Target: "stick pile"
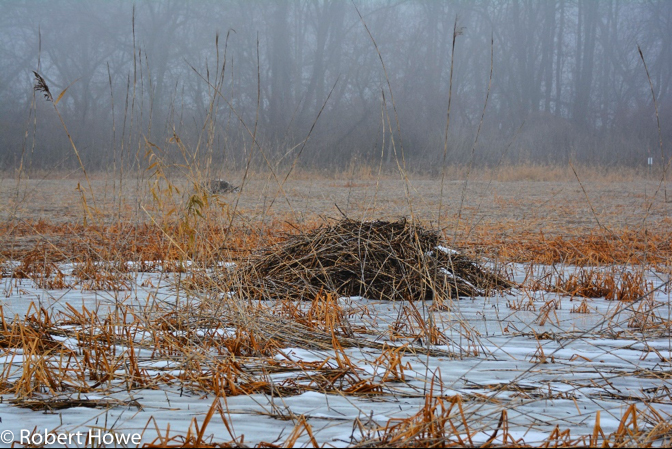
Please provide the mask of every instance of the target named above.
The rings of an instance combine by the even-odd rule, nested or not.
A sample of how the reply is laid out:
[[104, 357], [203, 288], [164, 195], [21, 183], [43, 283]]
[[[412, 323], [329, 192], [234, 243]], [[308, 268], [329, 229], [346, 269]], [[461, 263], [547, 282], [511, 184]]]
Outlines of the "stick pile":
[[481, 267], [464, 255], [440, 245], [440, 234], [403, 219], [395, 222], [379, 221], [363, 222], [344, 218], [332, 225], [324, 225], [312, 231], [292, 236], [256, 255], [238, 271], [244, 296], [256, 299], [278, 299], [287, 298], [312, 300], [321, 292], [333, 292], [341, 296], [361, 296], [371, 299], [394, 300], [424, 300], [479, 296], [486, 295], [494, 289], [505, 289], [513, 286], [510, 282]]

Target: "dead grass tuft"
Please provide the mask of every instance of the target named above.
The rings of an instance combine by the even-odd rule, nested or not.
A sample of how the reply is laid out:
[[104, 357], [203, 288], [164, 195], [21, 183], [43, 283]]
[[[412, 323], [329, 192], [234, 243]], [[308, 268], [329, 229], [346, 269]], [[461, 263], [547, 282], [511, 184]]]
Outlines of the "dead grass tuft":
[[608, 300], [627, 301], [634, 301], [649, 295], [653, 288], [653, 283], [647, 280], [643, 269], [632, 271], [614, 267], [609, 269], [591, 268], [580, 268], [575, 272], [566, 276], [561, 273], [543, 282], [537, 282], [536, 287], [565, 294], [572, 297], [593, 298], [604, 298]]

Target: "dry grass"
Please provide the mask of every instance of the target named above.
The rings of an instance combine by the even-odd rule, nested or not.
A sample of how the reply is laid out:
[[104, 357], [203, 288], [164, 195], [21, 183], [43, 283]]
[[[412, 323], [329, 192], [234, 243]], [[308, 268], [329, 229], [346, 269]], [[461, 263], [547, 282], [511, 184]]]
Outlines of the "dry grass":
[[592, 232], [582, 235], [554, 236], [548, 237], [542, 233], [517, 232], [513, 229], [508, 233], [503, 233], [500, 226], [494, 229], [481, 228], [478, 232], [463, 243], [464, 247], [512, 262], [542, 264], [546, 265], [563, 264], [582, 266], [597, 266], [618, 264], [623, 265], [653, 265], [663, 268], [670, 265], [672, 258], [672, 232], [667, 229], [652, 232], [648, 230], [641, 231], [625, 230], [619, 233], [608, 234]]
[[[291, 223], [286, 220], [271, 221], [261, 226], [203, 226], [190, 233], [180, 228], [179, 224], [161, 227], [149, 224], [116, 224], [100, 226], [25, 220], [17, 223], [5, 222], [0, 224], [0, 255], [6, 259], [22, 261], [24, 271], [36, 263], [72, 261], [112, 261], [117, 260], [145, 262], [189, 259], [205, 262], [206, 267], [225, 257], [231, 261], [241, 260], [255, 250], [279, 242], [288, 235], [295, 234], [301, 229], [311, 229], [320, 225], [318, 220]], [[508, 232], [503, 232], [501, 224], [493, 227], [482, 226], [461, 242], [459, 247], [468, 253], [486, 256], [510, 262], [552, 265], [567, 264], [580, 266], [627, 265], [651, 265], [664, 271], [672, 262], [672, 232], [664, 228], [659, 231], [624, 231], [620, 234], [607, 236], [591, 232], [587, 235], [547, 237], [543, 234], [534, 234], [517, 230], [513, 223]], [[194, 233], [203, 238], [193, 239]]]
[[554, 291], [568, 296], [584, 298], [603, 298], [607, 300], [630, 301], [636, 301], [648, 296], [653, 290], [653, 283], [645, 279], [645, 271], [640, 267], [632, 271], [622, 268], [612, 268], [579, 267], [575, 272], [567, 274], [561, 273], [554, 275], [550, 272], [540, 278], [533, 281], [530, 285], [531, 289]]
[[[153, 304], [140, 312], [121, 306], [105, 317], [85, 308], [81, 311], [71, 307], [54, 318], [42, 309], [33, 308], [23, 319], [8, 322], [3, 316], [0, 331], [0, 345], [4, 351], [20, 350], [24, 357], [17, 376], [10, 363], [0, 375], [0, 394], [8, 396], [16, 406], [51, 412], [71, 407], [107, 408], [117, 406], [142, 406], [137, 403], [123, 403], [115, 399], [82, 400], [82, 394], [98, 394], [104, 397], [116, 391], [133, 391], [166, 387], [214, 396], [211, 408], [201, 423], [194, 420], [186, 434], [172, 434], [157, 428], [157, 438], [147, 447], [235, 447], [244, 443], [232, 431], [222, 402], [225, 397], [263, 393], [280, 397], [300, 394], [308, 391], [349, 396], [383, 396], [389, 394], [385, 383], [407, 382], [402, 356], [411, 349], [408, 345], [380, 345], [380, 356], [372, 363], [377, 372], [372, 375], [362, 369], [344, 352], [344, 345], [366, 343], [359, 331], [348, 327], [347, 313], [331, 295], [316, 298], [306, 311], [299, 310], [293, 301], [278, 302], [269, 309], [249, 305], [242, 317], [228, 307], [208, 302], [191, 309], [184, 307], [177, 309]], [[421, 447], [480, 446], [531, 447], [509, 432], [508, 409], [501, 410], [499, 421], [493, 426], [484, 426], [477, 418], [478, 394], [468, 401], [463, 395], [444, 395], [445, 386], [435, 377], [420, 410], [410, 417], [373, 425], [359, 418], [353, 424], [361, 436], [352, 442], [352, 447]], [[648, 445], [668, 441], [672, 427], [655, 409], [639, 409], [633, 405], [626, 410], [616, 431], [606, 434], [602, 430], [598, 412], [591, 435], [573, 435], [559, 426], [547, 436], [544, 446], [573, 447]], [[301, 327], [305, 327], [313, 341], [324, 335], [324, 347], [333, 350], [333, 357], [311, 362], [297, 361], [281, 356], [285, 344], [309, 346], [300, 337]], [[318, 445], [305, 418], [278, 410], [274, 416], [279, 419], [292, 419], [296, 425], [282, 445], [294, 445], [299, 437], [306, 434], [314, 447]], [[650, 304], [644, 303], [633, 316], [628, 326], [641, 328], [661, 325], [651, 316]], [[229, 430], [229, 441], [220, 435], [217, 441], [205, 438], [205, 430], [212, 419], [221, 420]], [[553, 356], [545, 353], [540, 341], [545, 336], [537, 335], [538, 348], [529, 361], [537, 365], [554, 363]], [[266, 320], [275, 327], [271, 338], [267, 326], [244, 330], [241, 320]], [[533, 392], [521, 386], [505, 384], [496, 387], [498, 391], [509, 390], [530, 399]], [[175, 368], [164, 373], [151, 367], [150, 360], [170, 360]], [[280, 383], [272, 383], [267, 375], [274, 372], [294, 372], [298, 374]], [[473, 443], [472, 436], [485, 433], [490, 436], [485, 445]], [[62, 341], [63, 336], [76, 343], [76, 349]], [[276, 443], [262, 442], [256, 447], [275, 447]], [[291, 321], [291, 328], [277, 328], [284, 321]], [[151, 350], [151, 356], [138, 357], [139, 352]], [[399, 319], [398, 328], [402, 327], [407, 317]]]
[[[575, 175], [569, 165], [549, 165], [529, 163], [525, 163], [500, 165], [496, 167], [480, 167], [475, 170], [470, 170], [468, 165], [451, 165], [446, 168], [446, 179], [459, 180], [470, 179], [480, 181], [515, 182], [566, 182], [575, 180]], [[381, 170], [377, 166], [354, 160], [347, 167], [341, 170], [306, 168], [296, 167], [292, 173], [292, 180], [346, 180], [351, 183], [357, 183], [363, 181], [375, 181], [381, 177], [385, 179], [397, 179], [399, 175], [396, 166], [392, 167], [386, 166]], [[637, 168], [622, 166], [613, 167], [595, 166], [574, 166], [581, 177], [596, 182], [603, 182], [607, 183], [624, 181], [631, 182], [650, 179], [660, 179], [660, 172], [649, 173], [647, 169], [642, 167]], [[250, 170], [247, 176], [252, 179], [268, 179], [268, 172], [264, 170]], [[436, 175], [432, 175], [426, 172], [414, 172], [409, 167], [409, 174], [415, 179], [437, 179]], [[242, 173], [233, 172], [228, 175], [233, 179], [242, 179]]]
[[[49, 411], [73, 407], [137, 406], [112, 399], [82, 400], [82, 393], [107, 397], [114, 392], [170, 388], [216, 397], [202, 422], [193, 421], [187, 433], [175, 434], [156, 427], [157, 438], [147, 447], [234, 447], [246, 444], [232, 430], [223, 403], [226, 397], [261, 394], [282, 398], [308, 392], [357, 397], [393, 396], [390, 385], [408, 383], [411, 367], [403, 361], [406, 353], [458, 359], [485, 356], [478, 332], [460, 319], [447, 328], [436, 325], [432, 313], [409, 301], [381, 335], [372, 335], [372, 329], [353, 319], [374, 313], [365, 305], [345, 306], [338, 296], [365, 295], [388, 299], [425, 299], [429, 290], [450, 292], [450, 284], [436, 281], [438, 242], [453, 241], [462, 254], [440, 259], [441, 264], [474, 268], [484, 255], [500, 265], [513, 262], [531, 264], [530, 278], [521, 285], [517, 299], [508, 301], [512, 312], [532, 313], [535, 326], [559, 326], [558, 301], [535, 297], [536, 290], [560, 292], [578, 299], [572, 313], [593, 315], [592, 298], [603, 297], [616, 301], [633, 338], [668, 335], [670, 324], [651, 295], [644, 273], [649, 269], [668, 270], [672, 259], [672, 233], [664, 226], [609, 231], [553, 222], [553, 233], [538, 233], [513, 220], [460, 220], [442, 233], [427, 230], [414, 221], [331, 222], [310, 214], [257, 215], [234, 209], [235, 197], [217, 198], [197, 189], [186, 195], [173, 194], [171, 184], [153, 185], [156, 199], [144, 206], [146, 213], [111, 221], [101, 212], [82, 212], [76, 220], [17, 219], [0, 222], [2, 277], [32, 280], [39, 288], [125, 291], [134, 287], [133, 272], [179, 273], [179, 287], [199, 300], [176, 305], [150, 300], [142, 309], [119, 302], [107, 315], [71, 306], [55, 315], [34, 305], [24, 317], [1, 317], [0, 348], [9, 358], [22, 354], [21, 363], [7, 363], [0, 377], [0, 392], [20, 407]], [[417, 415], [376, 424], [359, 418], [353, 424], [361, 436], [350, 443], [355, 447], [477, 446], [472, 439], [477, 433], [489, 435], [485, 445], [526, 446], [509, 431], [509, 409], [503, 407], [496, 423], [482, 424], [476, 404], [497, 401], [491, 397], [443, 394], [447, 387], [434, 378]], [[630, 406], [616, 431], [605, 435], [598, 415], [591, 435], [574, 435], [559, 426], [544, 441], [545, 446], [612, 446], [669, 444], [670, 426], [655, 410]], [[282, 442], [260, 442], [259, 447], [293, 446], [301, 437], [318, 447], [307, 419], [280, 408], [269, 411], [274, 418], [294, 421], [294, 429]], [[541, 343], [554, 335], [528, 331], [538, 346], [527, 362], [536, 365], [553, 365], [554, 357]], [[376, 182], [353, 170], [351, 178], [330, 182], [336, 190], [372, 189]], [[282, 351], [288, 347], [323, 350], [333, 354], [314, 361], [293, 360]], [[367, 370], [349, 356], [347, 348], [371, 348], [379, 352]], [[215, 441], [204, 436], [213, 419], [221, 420], [231, 432]], [[479, 295], [490, 287], [478, 287], [475, 277], [465, 277], [467, 282], [456, 287], [462, 294]], [[528, 399], [534, 393], [512, 384], [505, 387]], [[553, 275], [555, 267], [577, 266], [571, 275]], [[222, 261], [239, 263], [239, 272], [219, 268]], [[172, 370], [156, 369], [153, 360], [169, 361]], [[293, 373], [280, 382], [271, 381], [271, 373]], [[545, 265], [548, 276], [531, 273], [538, 265]], [[525, 174], [521, 171], [500, 175], [509, 180]], [[517, 207], [517, 203], [503, 200], [495, 207]], [[267, 302], [248, 301], [250, 297], [275, 298]], [[446, 295], [447, 304], [458, 295]]]

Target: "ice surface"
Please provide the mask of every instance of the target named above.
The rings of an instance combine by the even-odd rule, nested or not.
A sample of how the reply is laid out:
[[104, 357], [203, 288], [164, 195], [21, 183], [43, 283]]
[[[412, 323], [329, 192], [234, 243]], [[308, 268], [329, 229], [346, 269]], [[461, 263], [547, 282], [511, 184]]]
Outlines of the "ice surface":
[[[412, 417], [423, 407], [427, 393], [446, 398], [459, 395], [471, 422], [494, 430], [503, 410], [508, 412], [510, 435], [531, 444], [544, 440], [557, 425], [576, 436], [592, 434], [597, 412], [601, 411], [600, 424], [605, 434], [616, 430], [631, 403], [643, 411], [648, 405], [668, 419], [672, 409], [672, 401], [669, 397], [672, 345], [669, 329], [648, 335], [627, 326], [634, 308], [625, 306], [616, 314], [617, 303], [599, 298], [588, 300], [591, 314], [571, 313], [578, 299], [544, 291], [515, 291], [510, 294], [454, 301], [444, 309], [433, 310], [430, 303], [381, 302], [358, 298], [339, 298], [339, 303], [348, 312], [351, 327], [368, 329], [363, 338], [397, 347], [407, 344], [411, 350], [400, 352], [404, 381], [392, 378], [382, 382], [386, 367], [380, 363], [381, 350], [369, 347], [348, 347], [343, 352], [360, 370], [361, 377], [381, 381], [381, 393], [361, 396], [309, 391], [294, 395], [256, 394], [222, 397], [226, 423], [217, 414], [205, 431], [220, 442], [243, 436], [245, 444], [286, 440], [301, 415], [305, 417], [318, 443], [344, 447], [362, 438], [362, 429], [385, 427], [389, 420]], [[96, 426], [128, 433], [144, 431], [142, 442], [149, 443], [170, 425], [171, 435], [185, 434], [194, 420], [201, 424], [215, 399], [214, 395], [182, 388], [176, 383], [174, 387], [164, 384], [142, 389], [112, 388], [106, 395], [81, 393], [82, 398], [110, 401], [111, 408], [73, 407], [47, 413], [16, 407], [7, 395], [0, 403], [0, 430], [45, 429], [67, 432], [87, 431]], [[120, 303], [139, 308], [153, 302], [172, 304], [199, 298], [189, 298], [186, 291], [177, 296], [172, 277], [160, 272], [138, 273], [131, 292], [38, 289], [30, 280], [2, 279], [3, 296], [0, 300], [6, 321], [41, 306], [52, 315], [71, 305], [76, 309], [96, 310], [103, 316]], [[150, 375], [179, 375], [183, 359], [153, 356], [151, 347], [143, 347], [137, 355], [140, 367]], [[336, 351], [286, 347], [273, 357], [279, 363], [294, 361], [336, 363]], [[432, 343], [418, 335], [419, 327], [399, 328], [399, 317], [412, 309], [436, 327], [446, 339]], [[17, 379], [27, 361], [20, 349], [2, 348], [0, 369], [9, 383]], [[298, 381], [312, 371], [285, 371], [254, 374], [272, 380], [277, 385], [286, 380]], [[670, 320], [670, 290], [658, 289], [653, 300], [663, 305], [654, 311], [662, 321]], [[193, 328], [194, 335], [226, 338], [234, 336], [237, 329], [224, 325], [215, 329]], [[472, 428], [471, 440], [481, 444], [490, 438], [493, 432], [482, 432]], [[76, 350], [77, 339], [55, 334], [53, 338]], [[655, 288], [668, 280], [666, 275], [652, 273], [649, 277]], [[516, 280], [523, 281], [526, 266], [513, 267]], [[150, 335], [139, 333], [133, 338], [147, 346]], [[444, 355], [428, 355], [427, 349], [444, 350]], [[534, 307], [522, 310], [514, 305], [530, 302]], [[555, 304], [542, 320], [544, 305]], [[309, 442], [305, 433], [296, 444]], [[119, 352], [127, 349], [121, 342], [116, 347]], [[357, 420], [363, 424], [361, 430], [352, 424]], [[235, 431], [230, 438], [227, 426]]]

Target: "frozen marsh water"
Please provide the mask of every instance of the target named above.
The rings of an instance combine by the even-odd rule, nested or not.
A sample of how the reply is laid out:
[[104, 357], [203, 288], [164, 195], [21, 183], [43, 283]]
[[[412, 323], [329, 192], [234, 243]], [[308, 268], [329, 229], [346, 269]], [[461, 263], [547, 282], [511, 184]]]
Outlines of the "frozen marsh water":
[[[52, 397], [95, 401], [94, 405], [32, 410], [10, 400], [7, 394], [0, 404], [1, 429], [12, 431], [17, 442], [22, 430], [70, 433], [104, 429], [123, 434], [142, 433], [142, 442], [152, 442], [159, 436], [186, 435], [193, 420], [201, 426], [214, 401], [221, 402], [224, 419], [216, 413], [203, 434], [214, 442], [238, 441], [248, 445], [286, 441], [301, 418], [306, 420], [317, 443], [340, 448], [373, 437], [401, 421], [419, 413], [428, 397], [449, 399], [460, 398], [465, 420], [454, 410], [457, 438], [477, 444], [490, 440], [505, 409], [509, 426], [508, 436], [531, 445], [542, 441], [556, 428], [571, 431], [571, 437], [593, 434], [597, 417], [604, 435], [615, 432], [632, 404], [641, 412], [648, 410], [669, 421], [672, 410], [672, 338], [670, 334], [670, 289], [668, 274], [647, 273], [654, 290], [648, 309], [602, 298], [586, 299], [583, 313], [575, 313], [584, 300], [548, 291], [515, 290], [507, 294], [454, 301], [439, 310], [430, 303], [385, 302], [356, 298], [338, 299], [354, 336], [373, 344], [330, 349], [288, 346], [280, 348], [272, 355], [273, 367], [264, 358], [238, 357], [235, 361], [247, 378], [276, 386], [269, 391], [221, 397], [171, 382], [148, 383], [143, 387], [130, 387], [123, 379], [130, 369], [125, 363], [115, 367], [120, 378], [98, 392], [92, 379], [84, 380], [92, 386], [89, 392], [62, 391]], [[179, 291], [175, 273], [136, 273], [130, 291], [83, 291], [77, 288], [50, 290], [37, 288], [31, 280], [3, 278], [1, 302], [6, 322], [35, 311], [29, 309], [31, 302], [45, 309], [54, 319], [70, 305], [77, 310], [98, 310], [103, 317], [121, 303], [139, 310], [152, 301], [168, 306], [201, 302], [201, 294], [190, 290]], [[178, 378], [188, 362], [185, 357], [158, 355], [150, 334], [141, 332], [133, 334], [135, 362], [147, 380], [169, 375]], [[0, 360], [4, 382], [17, 382], [27, 369], [22, 348], [3, 346]], [[349, 363], [353, 369], [343, 375], [344, 392], [319, 392], [311, 386], [317, 375], [330, 376]], [[80, 344], [69, 330], [77, 326], [63, 322], [64, 333], [54, 332], [51, 338], [80, 354]], [[346, 390], [360, 379], [379, 386], [371, 391], [350, 394]], [[237, 328], [216, 325], [214, 333], [223, 338], [235, 336]], [[523, 282], [527, 266], [512, 266], [516, 281]], [[305, 431], [295, 444], [310, 445], [310, 435]], [[213, 334], [212, 327], [192, 329], [196, 335]], [[206, 355], [217, 361], [231, 357], [224, 353]], [[128, 344], [117, 342], [118, 352], [128, 351]], [[432, 324], [435, 334], [421, 328]], [[297, 307], [308, 309], [312, 303], [304, 302]], [[288, 386], [296, 387], [293, 394], [285, 393]], [[655, 422], [642, 422], [639, 426], [655, 426]], [[492, 441], [502, 443], [502, 432]], [[396, 353], [399, 363], [389, 362]], [[64, 274], [73, 267], [62, 266]]]

